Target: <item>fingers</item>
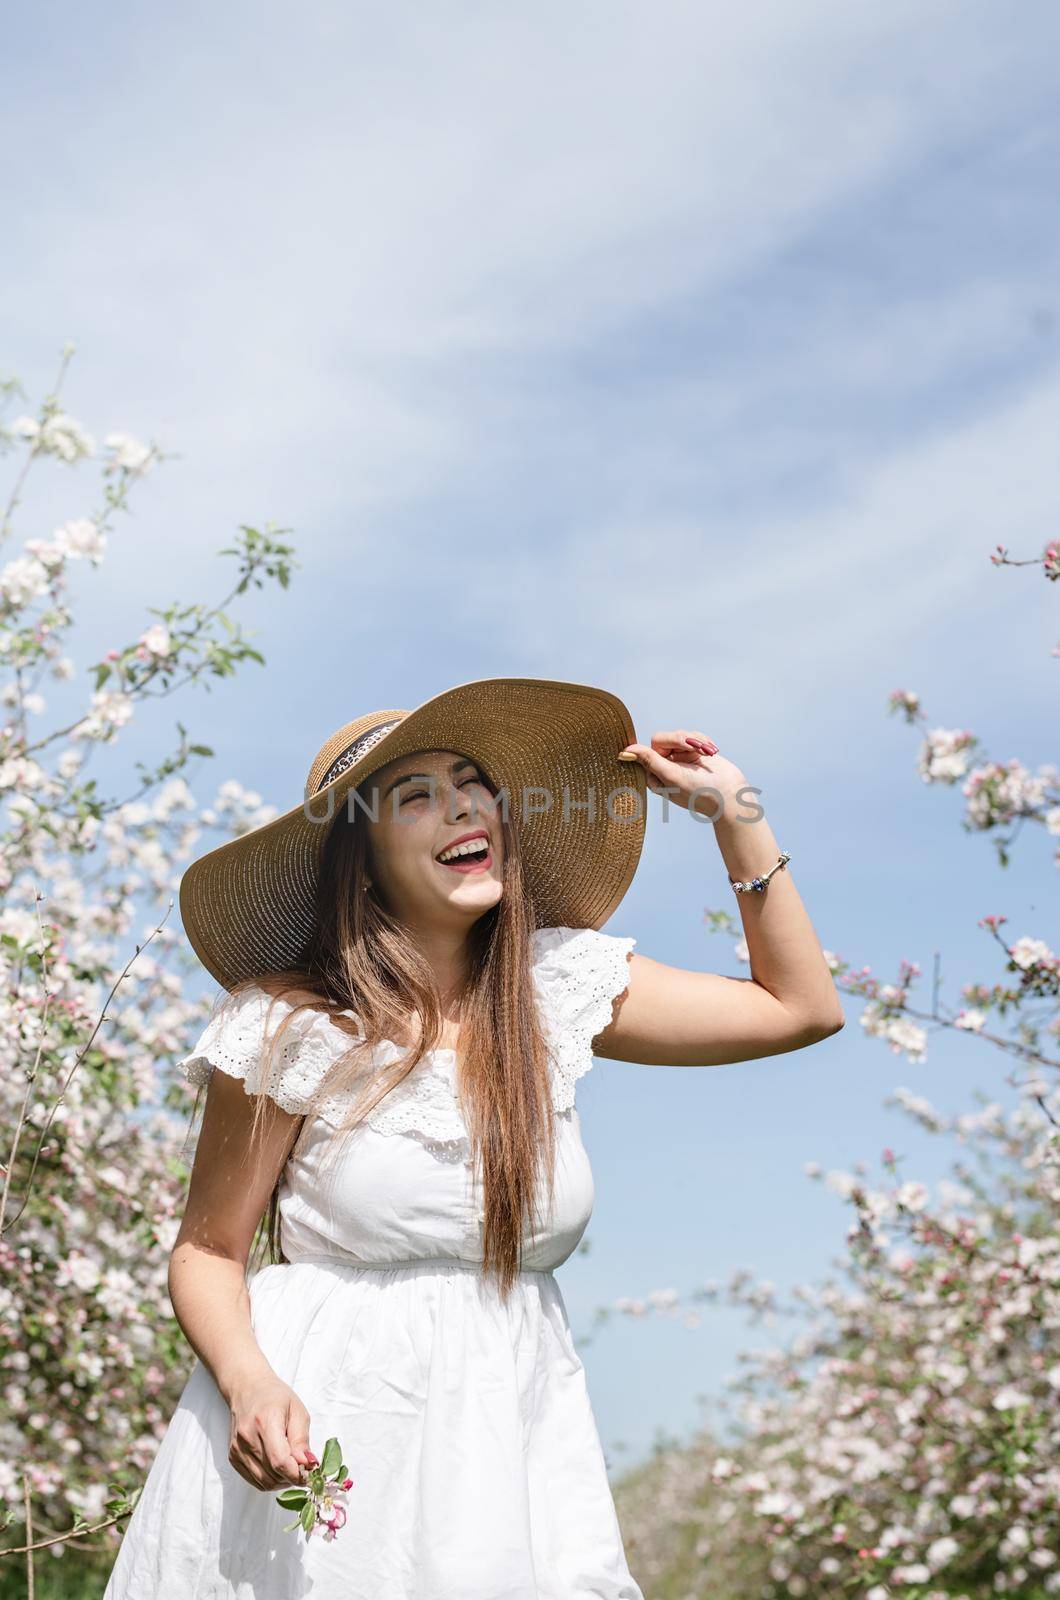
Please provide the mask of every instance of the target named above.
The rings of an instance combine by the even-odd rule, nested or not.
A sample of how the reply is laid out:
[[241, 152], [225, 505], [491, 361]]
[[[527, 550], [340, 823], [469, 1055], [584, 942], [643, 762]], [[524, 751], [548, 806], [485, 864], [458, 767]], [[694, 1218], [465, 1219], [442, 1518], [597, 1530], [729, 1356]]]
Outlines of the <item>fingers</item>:
[[254, 1455], [230, 1456], [231, 1463], [244, 1479], [263, 1492], [270, 1492], [283, 1489], [302, 1482], [301, 1471], [291, 1456], [291, 1471], [279, 1471], [272, 1464], [266, 1452], [262, 1449]]
[[285, 1408], [272, 1406], [247, 1423], [241, 1424], [233, 1432], [229, 1450], [229, 1462], [244, 1479], [260, 1490], [270, 1491], [301, 1483], [302, 1455], [310, 1455], [306, 1426], [309, 1418], [303, 1407], [297, 1423], [299, 1443], [297, 1453], [292, 1449], [287, 1430], [287, 1412]]
[[264, 1420], [263, 1443], [268, 1469], [281, 1483], [299, 1483], [301, 1479], [301, 1461], [293, 1452], [290, 1444], [287, 1426], [288, 1418], [276, 1409], [270, 1409]]
[[619, 756], [619, 760], [639, 761], [644, 771], [646, 785], [651, 792], [661, 794], [666, 793], [665, 776], [665, 759], [652, 749], [638, 744], [632, 744]]
[[639, 758], [643, 764], [650, 766], [651, 755], [660, 756], [678, 764], [699, 765], [702, 758], [718, 754], [718, 745], [704, 735], [692, 730], [677, 729], [657, 731], [652, 737], [651, 745], [647, 746], [634, 742], [628, 745], [619, 755], [620, 760]]
[[652, 747], [663, 751], [680, 750], [686, 747], [687, 730], [681, 729], [656, 731], [652, 736]]
[[287, 1486], [287, 1479], [275, 1480], [275, 1475], [269, 1471], [259, 1448], [252, 1447], [250, 1443], [239, 1440], [233, 1442], [229, 1452], [229, 1463], [240, 1476], [254, 1487], [264, 1492]]
[[309, 1439], [310, 1418], [307, 1409], [296, 1399], [290, 1406], [287, 1424], [287, 1439], [289, 1448], [296, 1462], [309, 1466], [316, 1464], [316, 1457], [310, 1446]]
[[674, 759], [680, 759], [688, 756], [689, 752], [707, 755], [718, 754], [718, 745], [697, 730], [680, 729], [659, 731], [653, 735], [652, 743], [655, 748], [663, 750]]
[[664, 763], [665, 759], [660, 753], [651, 747], [636, 743], [630, 743], [619, 756], [619, 760], [639, 760], [645, 769], [650, 780], [652, 773], [662, 774], [665, 769]]

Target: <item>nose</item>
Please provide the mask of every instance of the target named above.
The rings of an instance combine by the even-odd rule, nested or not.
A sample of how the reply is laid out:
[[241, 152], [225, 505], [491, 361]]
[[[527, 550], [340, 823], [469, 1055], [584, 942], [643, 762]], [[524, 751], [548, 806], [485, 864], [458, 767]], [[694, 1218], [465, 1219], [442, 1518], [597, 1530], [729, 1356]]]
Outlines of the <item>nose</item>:
[[472, 797], [458, 784], [450, 782], [448, 786], [447, 813], [450, 820], [454, 822], [471, 816], [473, 807], [472, 802]]

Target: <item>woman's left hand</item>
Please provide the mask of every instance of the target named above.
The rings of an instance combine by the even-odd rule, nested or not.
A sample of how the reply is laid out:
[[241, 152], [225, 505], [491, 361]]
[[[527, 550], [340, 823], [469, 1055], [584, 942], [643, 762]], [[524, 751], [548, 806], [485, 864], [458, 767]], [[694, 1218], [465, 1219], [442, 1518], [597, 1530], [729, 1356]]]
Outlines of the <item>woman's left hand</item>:
[[696, 814], [716, 822], [723, 813], [723, 805], [746, 787], [747, 781], [742, 771], [718, 752], [716, 744], [696, 730], [678, 729], [653, 733], [650, 747], [632, 742], [619, 755], [620, 760], [637, 759], [644, 766], [647, 785], [654, 793], [665, 794], [672, 803], [687, 809], [694, 796], [702, 793], [704, 798], [694, 806]]

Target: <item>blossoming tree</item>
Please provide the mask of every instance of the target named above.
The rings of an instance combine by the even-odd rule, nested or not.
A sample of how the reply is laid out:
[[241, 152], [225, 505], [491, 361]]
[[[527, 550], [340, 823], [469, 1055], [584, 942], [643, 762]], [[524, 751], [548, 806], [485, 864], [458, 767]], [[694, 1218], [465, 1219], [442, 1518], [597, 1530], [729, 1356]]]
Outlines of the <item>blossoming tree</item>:
[[[652, 1600], [812, 1600], [838, 1594], [865, 1600], [980, 1600], [1002, 1594], [1037, 1600], [1060, 1593], [1060, 1018], [1060, 960], [1037, 929], [1006, 936], [1007, 917], [987, 913], [980, 921], [999, 970], [964, 984], [958, 1003], [917, 1000], [918, 965], [907, 961], [891, 984], [828, 953], [838, 987], [861, 1002], [864, 1034], [915, 1064], [925, 1061], [932, 1036], [942, 1032], [988, 1044], [1007, 1063], [1008, 1105], [992, 1099], [975, 1110], [945, 1116], [924, 1097], [899, 1087], [890, 1103], [958, 1147], [951, 1175], [930, 1189], [906, 1174], [893, 1150], [884, 1150], [879, 1177], [806, 1167], [851, 1206], [844, 1281], [797, 1287], [788, 1300], [747, 1272], [683, 1295], [669, 1288], [599, 1308], [597, 1327], [617, 1316], [666, 1316], [697, 1324], [704, 1304], [731, 1303], [768, 1322], [782, 1316], [806, 1320], [806, 1331], [782, 1346], [741, 1356], [744, 1371], [732, 1384], [739, 1413], [738, 1443], [726, 1449], [705, 1431], [692, 1445], [665, 1450], [615, 1487], [631, 1565]], [[1027, 826], [1060, 835], [1057, 767], [988, 760], [971, 731], [930, 727], [915, 693], [897, 691], [889, 707], [923, 729], [917, 772], [929, 786], [962, 786], [965, 830], [992, 835], [1001, 865], [1008, 865], [1014, 834]], [[1050, 582], [1060, 576], [1060, 548], [1053, 542], [1035, 564]], [[706, 913], [711, 931], [740, 932], [729, 912]], [[1018, 565], [998, 546], [995, 565]]]
[[[100, 746], [116, 747], [133, 717], [159, 720], [163, 701], [229, 677], [260, 654], [225, 608], [251, 588], [288, 583], [294, 562], [280, 530], [243, 527], [223, 554], [231, 569], [225, 591], [214, 604], [173, 602], [85, 667], [72, 654], [75, 582], [87, 605], [91, 571], [104, 565], [137, 485], [165, 459], [160, 448], [118, 431], [98, 441], [59, 404], [72, 349], [66, 347], [55, 386], [34, 415], [16, 413], [23, 392], [13, 380], [3, 385], [0, 448], [12, 464], [12, 489], [0, 523], [0, 892], [0, 1037], [3, 1146], [0, 1152], [0, 1544], [0, 1587], [38, 1550], [64, 1556], [66, 1569], [95, 1557], [102, 1572], [111, 1564], [121, 1521], [146, 1473], [187, 1375], [189, 1355], [167, 1298], [167, 1268], [186, 1189], [185, 1141], [191, 1098], [171, 1066], [210, 1006], [183, 993], [192, 960], [170, 918], [180, 874], [206, 828], [230, 837], [277, 814], [235, 781], [223, 782], [211, 806], [200, 808], [187, 782], [186, 768], [213, 751], [191, 740], [180, 721], [163, 758], [130, 774], [112, 755], [116, 796], [89, 769]], [[96, 507], [16, 546], [14, 530], [39, 473], [57, 468], [93, 477]], [[37, 1588], [56, 1563], [36, 1554]], [[62, 1593], [87, 1593], [72, 1573]]]

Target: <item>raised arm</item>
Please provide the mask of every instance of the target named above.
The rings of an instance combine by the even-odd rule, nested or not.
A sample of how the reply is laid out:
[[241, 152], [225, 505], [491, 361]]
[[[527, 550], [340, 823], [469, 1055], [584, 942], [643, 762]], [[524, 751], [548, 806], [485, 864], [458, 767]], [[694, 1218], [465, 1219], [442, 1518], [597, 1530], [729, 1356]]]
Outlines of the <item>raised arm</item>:
[[[774, 872], [764, 890], [733, 894], [741, 915], [752, 972], [748, 979], [673, 967], [634, 952], [629, 958], [629, 987], [615, 1002], [612, 1021], [594, 1041], [594, 1052], [601, 1057], [658, 1065], [712, 1065], [736, 1062], [797, 1050], [834, 1034], [844, 1026], [844, 1013], [827, 963], [788, 866]], [[743, 774], [702, 735], [682, 729], [654, 734], [650, 747], [634, 743], [626, 748], [645, 766], [648, 786], [668, 804], [692, 810], [700, 820], [688, 819], [705, 838], [713, 833], [729, 876], [741, 882], [766, 874], [779, 858], [780, 846]]]

